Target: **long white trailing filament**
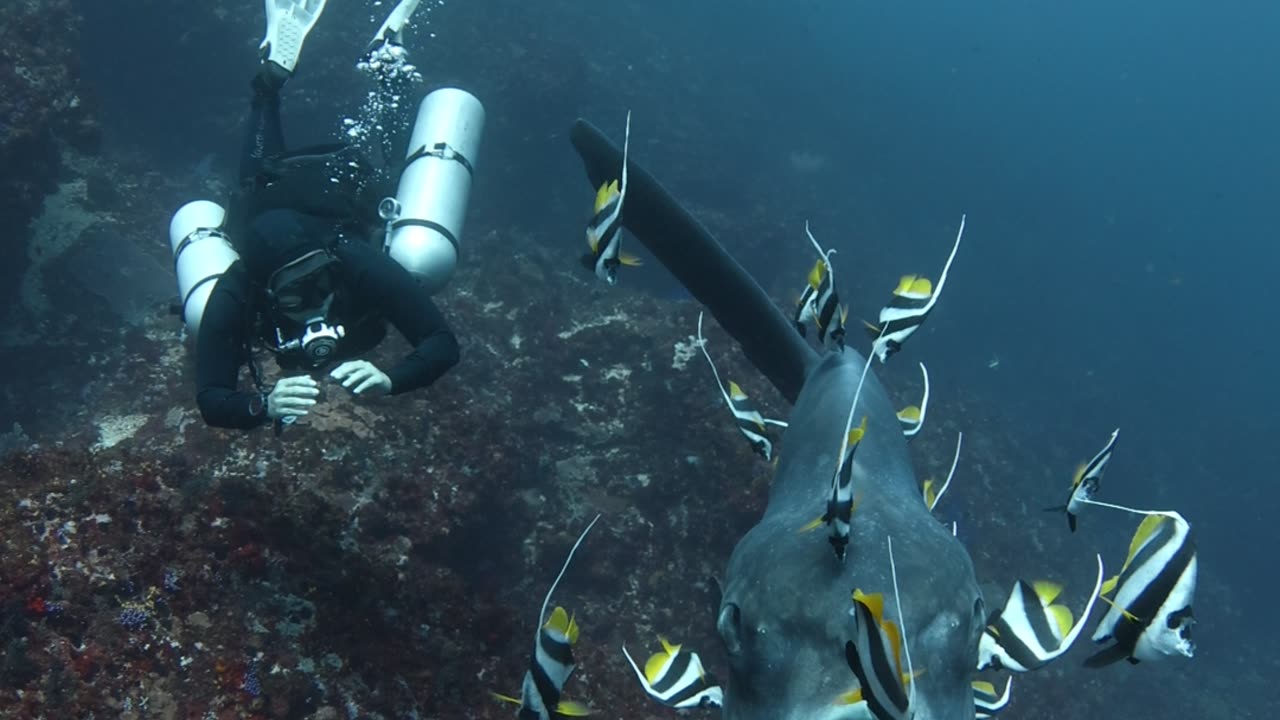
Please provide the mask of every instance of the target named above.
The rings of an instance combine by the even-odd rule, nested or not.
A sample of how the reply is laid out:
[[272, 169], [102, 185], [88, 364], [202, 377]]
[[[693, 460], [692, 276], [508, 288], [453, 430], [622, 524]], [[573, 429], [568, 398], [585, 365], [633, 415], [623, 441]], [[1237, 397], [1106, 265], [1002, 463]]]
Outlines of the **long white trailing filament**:
[[1104, 574], [1104, 568], [1101, 555], [1097, 553], [1097, 577], [1093, 591], [1084, 611], [1074, 626], [1065, 638], [1053, 657], [1063, 654], [1068, 650], [1075, 641], [1086, 623], [1099, 596]]
[[848, 414], [842, 440], [841, 448], [837, 460], [837, 476], [840, 467], [843, 463], [844, 456], [847, 449], [848, 435], [852, 425], [861, 391], [872, 361], [875, 356], [874, 346], [887, 328], [887, 323], [882, 326], [880, 333], [873, 342], [873, 349], [866, 357], [859, 381], [855, 391], [855, 395]]
[[625, 198], [625, 194], [627, 186], [628, 170], [629, 135], [630, 129], [631, 111], [628, 110], [625, 127], [624, 138], [623, 166], [621, 173], [621, 179], [619, 192], [620, 196], [619, 201], [619, 212], [621, 212], [621, 206]]
[[959, 431], [958, 436], [956, 449], [948, 476], [944, 484], [935, 497], [933, 502], [928, 509], [932, 511], [936, 506], [949, 487], [951, 483], [958, 464], [962, 443], [963, 433]]
[[835, 249], [825, 250], [822, 248], [810, 230], [808, 221], [806, 219], [805, 226], [805, 232], [819, 255], [822, 259], [827, 272], [830, 279], [830, 283], [834, 286], [833, 268], [830, 262], [829, 257], [837, 252]]
[[591, 522], [578, 538], [571, 549], [558, 575], [545, 596], [540, 612], [539, 617], [538, 626], [535, 630], [535, 642], [538, 635], [545, 618], [546, 608], [555, 589], [565, 573], [576, 551], [589, 532], [602, 515], [597, 514]]
[[701, 350], [708, 362], [712, 370], [716, 381], [726, 401], [732, 410], [732, 404], [731, 399], [718, 373], [718, 371], [706, 348], [706, 341], [702, 332], [702, 323], [704, 313], [700, 312], [698, 320], [697, 333], [697, 342]]
[[936, 303], [944, 287], [948, 272], [957, 253], [963, 234], [965, 228], [966, 216], [962, 214], [962, 218], [958, 232], [950, 255], [945, 265], [937, 285], [934, 289], [930, 299], [925, 307], [924, 312], [929, 312]]
[[[704, 313], [700, 312], [698, 322], [696, 341], [709, 364], [722, 395], [732, 411], [733, 405], [731, 398], [720, 377], [717, 369], [706, 348], [706, 340], [702, 333], [702, 323]], [[789, 422], [771, 419], [762, 417], [761, 420], [765, 423], [785, 428], [789, 426]]]
[[887, 535], [889, 557], [891, 568], [891, 574], [894, 591], [895, 602], [902, 639], [902, 644], [907, 661], [908, 681], [911, 685], [908, 697], [908, 708], [912, 705], [915, 694], [914, 673], [909, 646], [908, 636], [901, 604], [892, 545], [892, 537]]
[[1173, 517], [1177, 514], [1171, 511], [1139, 510], [1119, 505], [1103, 502], [1086, 499], [1080, 501], [1086, 504], [1104, 507], [1123, 511], [1144, 516], [1157, 515], [1168, 517]]
[[922, 401], [920, 407], [920, 416], [919, 421], [910, 434], [913, 435], [919, 432], [923, 425], [927, 412], [930, 390], [929, 377], [926, 366], [921, 361], [919, 365], [922, 372], [924, 387], [924, 391]]

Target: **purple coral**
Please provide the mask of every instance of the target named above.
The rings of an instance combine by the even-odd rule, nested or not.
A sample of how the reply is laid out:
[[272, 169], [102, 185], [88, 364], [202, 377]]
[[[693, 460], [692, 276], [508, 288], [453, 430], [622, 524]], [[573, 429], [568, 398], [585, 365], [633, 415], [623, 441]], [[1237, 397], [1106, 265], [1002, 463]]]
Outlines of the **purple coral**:
[[137, 630], [143, 627], [149, 618], [149, 613], [143, 608], [130, 607], [122, 610], [117, 619], [118, 624], [127, 629], [132, 631]]

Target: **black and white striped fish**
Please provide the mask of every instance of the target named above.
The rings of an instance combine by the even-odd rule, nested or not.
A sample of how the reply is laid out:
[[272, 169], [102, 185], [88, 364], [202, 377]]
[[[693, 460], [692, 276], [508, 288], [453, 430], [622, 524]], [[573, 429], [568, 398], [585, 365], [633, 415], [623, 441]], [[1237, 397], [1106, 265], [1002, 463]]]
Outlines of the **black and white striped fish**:
[[904, 435], [909, 438], [915, 436], [922, 427], [927, 411], [929, 396], [929, 378], [927, 370], [924, 364], [920, 362], [924, 385], [923, 397], [919, 406], [913, 405], [905, 407], [896, 414], [902, 427]]
[[[557, 606], [545, 623], [541, 624], [535, 635], [535, 644], [530, 666], [524, 677], [519, 698], [493, 693], [494, 698], [519, 705], [517, 719], [522, 720], [550, 720], [554, 718], [587, 716], [591, 712], [579, 703], [562, 700], [563, 688], [575, 667], [572, 649], [578, 639], [579, 631], [575, 619], [566, 612], [563, 607]], [[546, 610], [553, 592], [567, 569], [577, 549], [601, 516], [597, 515], [579, 537], [571, 549], [560, 572], [544, 599], [539, 617], [546, 617]]]
[[1021, 580], [1015, 585], [1003, 609], [991, 616], [979, 642], [978, 671], [988, 668], [1003, 669], [1015, 672], [1025, 672], [1037, 669], [1065, 653], [1078, 637], [1099, 595], [1103, 573], [1102, 560], [1100, 554], [1097, 558], [1098, 574], [1094, 589], [1079, 621], [1073, 623], [1071, 611], [1064, 605], [1053, 603], [1062, 591], [1061, 585], [1046, 581], [1031, 583]]
[[848, 544], [853, 512], [857, 504], [853, 496], [852, 475], [855, 453], [866, 432], [868, 418], [864, 417], [860, 426], [848, 430], [843, 440], [840, 456], [844, 458], [833, 479], [831, 494], [824, 514], [806, 525], [800, 530], [805, 531], [814, 529], [825, 522], [831, 530], [829, 540], [838, 559], [844, 560]]
[[639, 259], [621, 251], [622, 210], [627, 188], [629, 135], [631, 115], [628, 111], [624, 141], [621, 181], [604, 182], [598, 190], [593, 207], [593, 215], [586, 228], [586, 236], [590, 252], [582, 257], [583, 265], [594, 272], [597, 277], [611, 285], [615, 284], [617, 269], [620, 265], [640, 266]]
[[829, 257], [837, 251], [823, 249], [811, 232], [806, 221], [805, 232], [820, 257], [809, 274], [806, 286], [798, 302], [794, 322], [801, 335], [805, 337], [808, 322], [812, 321], [817, 326], [819, 343], [825, 345], [829, 339], [836, 348], [843, 348], [845, 336], [845, 325], [847, 318], [847, 308], [841, 306], [835, 282], [834, 269]]
[[697, 653], [683, 650], [681, 645], [673, 645], [666, 638], [659, 636], [663, 649], [650, 657], [642, 670], [631, 657], [624, 645], [623, 653], [635, 672], [645, 692], [658, 702], [669, 707], [680, 709], [720, 707], [723, 702], [723, 691], [703, 666]]
[[1105, 447], [1088, 462], [1078, 468], [1072, 482], [1071, 492], [1065, 505], [1047, 508], [1046, 512], [1065, 512], [1070, 530], [1075, 533], [1077, 526], [1077, 516], [1087, 502], [1094, 498], [1099, 488], [1101, 479], [1114, 450], [1119, 432], [1118, 427], [1112, 434]]
[[[917, 674], [912, 666], [909, 646], [904, 626], [900, 631], [897, 625], [884, 617], [884, 600], [881, 594], [865, 594], [855, 589], [853, 596], [854, 639], [845, 644], [846, 661], [859, 683], [859, 688], [840, 697], [836, 704], [849, 705], [865, 702], [869, 713], [876, 720], [907, 720], [912, 717], [912, 703], [915, 693], [914, 679]], [[895, 597], [899, 622], [903, 617], [897, 588], [896, 567], [893, 562], [891, 538], [889, 550]], [[902, 657], [905, 653], [907, 665], [905, 673], [902, 666]]]
[[706, 341], [702, 333], [703, 313], [699, 314], [696, 341], [710, 366], [719, 388], [734, 418], [737, 428], [747, 440], [754, 451], [767, 461], [771, 461], [773, 456], [773, 442], [768, 433], [768, 425], [787, 428], [787, 422], [765, 418], [746, 394], [735, 382], [730, 381], [727, 390], [722, 382], [717, 369], [706, 348]]
[[950, 255], [935, 288], [927, 278], [911, 275], [903, 276], [894, 291], [890, 303], [880, 310], [879, 324], [866, 323], [868, 333], [873, 340], [872, 353], [883, 362], [902, 347], [903, 343], [922, 325], [935, 305], [945, 284], [946, 278], [959, 246], [965, 226], [965, 216], [962, 216], [959, 230]]
[[997, 694], [993, 684], [985, 681], [972, 681], [972, 687], [974, 692], [975, 716], [977, 720], [981, 720], [993, 717], [1009, 705], [1012, 677], [1006, 678], [1006, 684], [1002, 694]]
[[[1134, 534], [1121, 574], [1104, 583], [1102, 593], [1110, 608], [1093, 633], [1092, 639], [1096, 644], [1114, 640], [1114, 644], [1086, 659], [1085, 666], [1101, 667], [1126, 658], [1132, 663], [1177, 655], [1192, 657], [1195, 651], [1190, 632], [1195, 621], [1192, 609], [1197, 578], [1197, 555], [1189, 524], [1178, 512], [1141, 512], [1147, 516]], [[1089, 501], [1091, 503], [1137, 512], [1131, 509]]]
[[807, 327], [810, 322], [815, 322], [817, 315], [817, 298], [819, 294], [829, 287], [828, 262], [825, 257], [816, 261], [807, 278], [806, 284], [797, 301], [793, 322], [797, 330], [802, 337], [807, 337]]

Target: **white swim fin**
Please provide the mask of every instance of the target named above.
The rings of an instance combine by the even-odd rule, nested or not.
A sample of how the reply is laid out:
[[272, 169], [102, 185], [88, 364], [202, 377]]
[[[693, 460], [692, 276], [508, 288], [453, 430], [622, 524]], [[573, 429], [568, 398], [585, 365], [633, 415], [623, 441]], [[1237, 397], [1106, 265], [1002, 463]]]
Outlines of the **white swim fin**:
[[402, 32], [419, 4], [420, 0], [401, 0], [393, 10], [376, 33], [368, 46], [368, 52], [372, 52], [387, 44], [403, 45], [402, 38]]
[[326, 0], [265, 0], [267, 23], [266, 34], [260, 46], [264, 62], [273, 62], [290, 74], [294, 72], [304, 41], [324, 10]]

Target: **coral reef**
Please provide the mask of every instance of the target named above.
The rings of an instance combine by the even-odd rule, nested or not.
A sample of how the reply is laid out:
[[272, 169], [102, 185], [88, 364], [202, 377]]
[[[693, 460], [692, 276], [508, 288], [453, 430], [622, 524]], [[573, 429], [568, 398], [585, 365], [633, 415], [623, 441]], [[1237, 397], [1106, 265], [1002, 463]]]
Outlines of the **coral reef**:
[[0, 243], [0, 288], [4, 288], [6, 302], [26, 264], [26, 238], [22, 230], [37, 215], [46, 195], [55, 188], [60, 171], [64, 171], [63, 148], [89, 153], [97, 148], [98, 132], [92, 108], [93, 102], [80, 83], [77, 48], [82, 19], [71, 0], [26, 0], [5, 5], [5, 22], [0, 24], [0, 223], [8, 230]]

